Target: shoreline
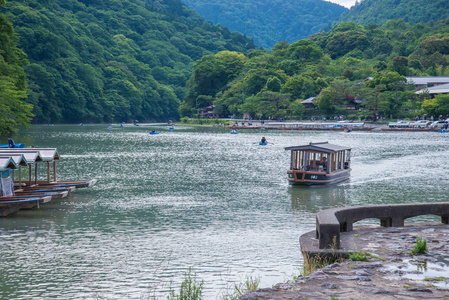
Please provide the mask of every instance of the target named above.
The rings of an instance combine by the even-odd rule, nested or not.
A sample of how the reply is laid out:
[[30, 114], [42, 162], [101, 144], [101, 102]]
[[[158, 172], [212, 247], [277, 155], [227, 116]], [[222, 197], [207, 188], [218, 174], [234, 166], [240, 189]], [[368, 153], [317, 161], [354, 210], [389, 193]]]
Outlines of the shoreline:
[[[382, 227], [375, 225], [355, 226], [353, 231], [341, 233], [342, 249], [338, 251], [343, 255], [356, 252], [361, 253], [367, 253], [367, 261], [359, 261], [343, 260], [326, 266], [313, 272], [306, 276], [300, 276], [295, 280], [277, 284], [271, 288], [263, 288], [243, 296], [239, 299], [336, 299], [415, 299], [419, 298], [430, 299], [444, 299], [449, 298], [449, 243], [449, 225], [436, 222], [424, 223], [407, 223], [402, 227]], [[317, 241], [315, 237], [315, 230], [301, 236], [301, 249], [305, 257], [312, 252]], [[416, 244], [416, 238], [422, 238], [427, 240], [428, 254], [411, 255], [410, 251]], [[303, 245], [304, 240], [310, 240], [309, 244]], [[331, 255], [336, 255], [330, 250], [325, 250]]]

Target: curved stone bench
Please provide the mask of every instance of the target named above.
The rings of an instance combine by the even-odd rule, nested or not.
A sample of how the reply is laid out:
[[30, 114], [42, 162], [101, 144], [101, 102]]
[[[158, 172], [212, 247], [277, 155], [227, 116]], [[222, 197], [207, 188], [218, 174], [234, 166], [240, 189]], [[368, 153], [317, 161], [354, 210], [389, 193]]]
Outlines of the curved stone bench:
[[440, 216], [443, 224], [449, 224], [449, 202], [435, 203], [392, 204], [388, 205], [371, 205], [348, 207], [327, 209], [316, 214], [316, 237], [319, 241], [319, 249], [331, 248], [340, 249], [340, 232], [347, 232], [353, 230], [353, 223], [364, 219], [375, 218], [380, 220], [380, 225], [384, 227], [397, 227], [404, 226], [404, 220], [408, 218], [424, 215], [433, 215]]

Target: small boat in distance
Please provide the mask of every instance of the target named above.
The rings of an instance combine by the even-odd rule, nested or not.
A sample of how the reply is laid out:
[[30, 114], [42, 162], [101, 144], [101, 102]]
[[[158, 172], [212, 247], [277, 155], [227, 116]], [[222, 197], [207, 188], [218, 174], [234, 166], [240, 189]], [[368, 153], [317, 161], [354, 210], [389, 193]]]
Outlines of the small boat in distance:
[[[25, 147], [25, 143], [16, 143], [14, 147], [15, 148], [23, 148]], [[0, 148], [9, 148], [9, 144], [0, 144]]]
[[239, 133], [235, 130], [233, 130], [229, 133], [233, 134], [237, 134]]
[[350, 156], [351, 148], [328, 143], [329, 142], [322, 142], [320, 143], [310, 143], [307, 145], [288, 147], [284, 150], [291, 151], [291, 159], [290, 170], [287, 171], [289, 183], [293, 185], [323, 185], [336, 183], [348, 179], [350, 175]]

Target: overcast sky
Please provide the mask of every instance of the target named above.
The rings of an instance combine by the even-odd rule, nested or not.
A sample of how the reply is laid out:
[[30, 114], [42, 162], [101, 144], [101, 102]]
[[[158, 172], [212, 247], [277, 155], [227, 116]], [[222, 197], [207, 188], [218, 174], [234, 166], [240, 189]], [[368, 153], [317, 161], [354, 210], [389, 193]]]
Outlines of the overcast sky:
[[356, 0], [327, 0], [327, 1], [339, 4], [348, 8], [349, 8], [354, 5], [355, 1]]

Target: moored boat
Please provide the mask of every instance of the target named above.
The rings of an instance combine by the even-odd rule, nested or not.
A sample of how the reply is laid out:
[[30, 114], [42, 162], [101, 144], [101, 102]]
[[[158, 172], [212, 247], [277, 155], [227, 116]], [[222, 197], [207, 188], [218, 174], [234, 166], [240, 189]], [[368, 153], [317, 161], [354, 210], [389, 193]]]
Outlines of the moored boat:
[[46, 196], [44, 197], [38, 197], [28, 198], [22, 199], [24, 198], [8, 197], [0, 198], [0, 217], [6, 217], [15, 213], [21, 209], [29, 209], [38, 208], [40, 204], [49, 202], [51, 200], [51, 196]]
[[41, 180], [36, 181], [38, 187], [45, 187], [43, 186], [50, 187], [56, 187], [54, 188], [62, 187], [67, 188], [65, 187], [85, 188], [93, 186], [97, 181], [97, 179], [91, 179], [87, 180], [83, 180], [63, 181], [49, 181], [51, 182], [45, 181], [39, 181]]
[[319, 143], [311, 143], [307, 145], [288, 147], [284, 149], [291, 152], [291, 157], [290, 170], [287, 171], [289, 183], [293, 185], [323, 185], [336, 183], [348, 179], [351, 171], [350, 164], [350, 158], [351, 148], [328, 143], [329, 142], [323, 142]]

